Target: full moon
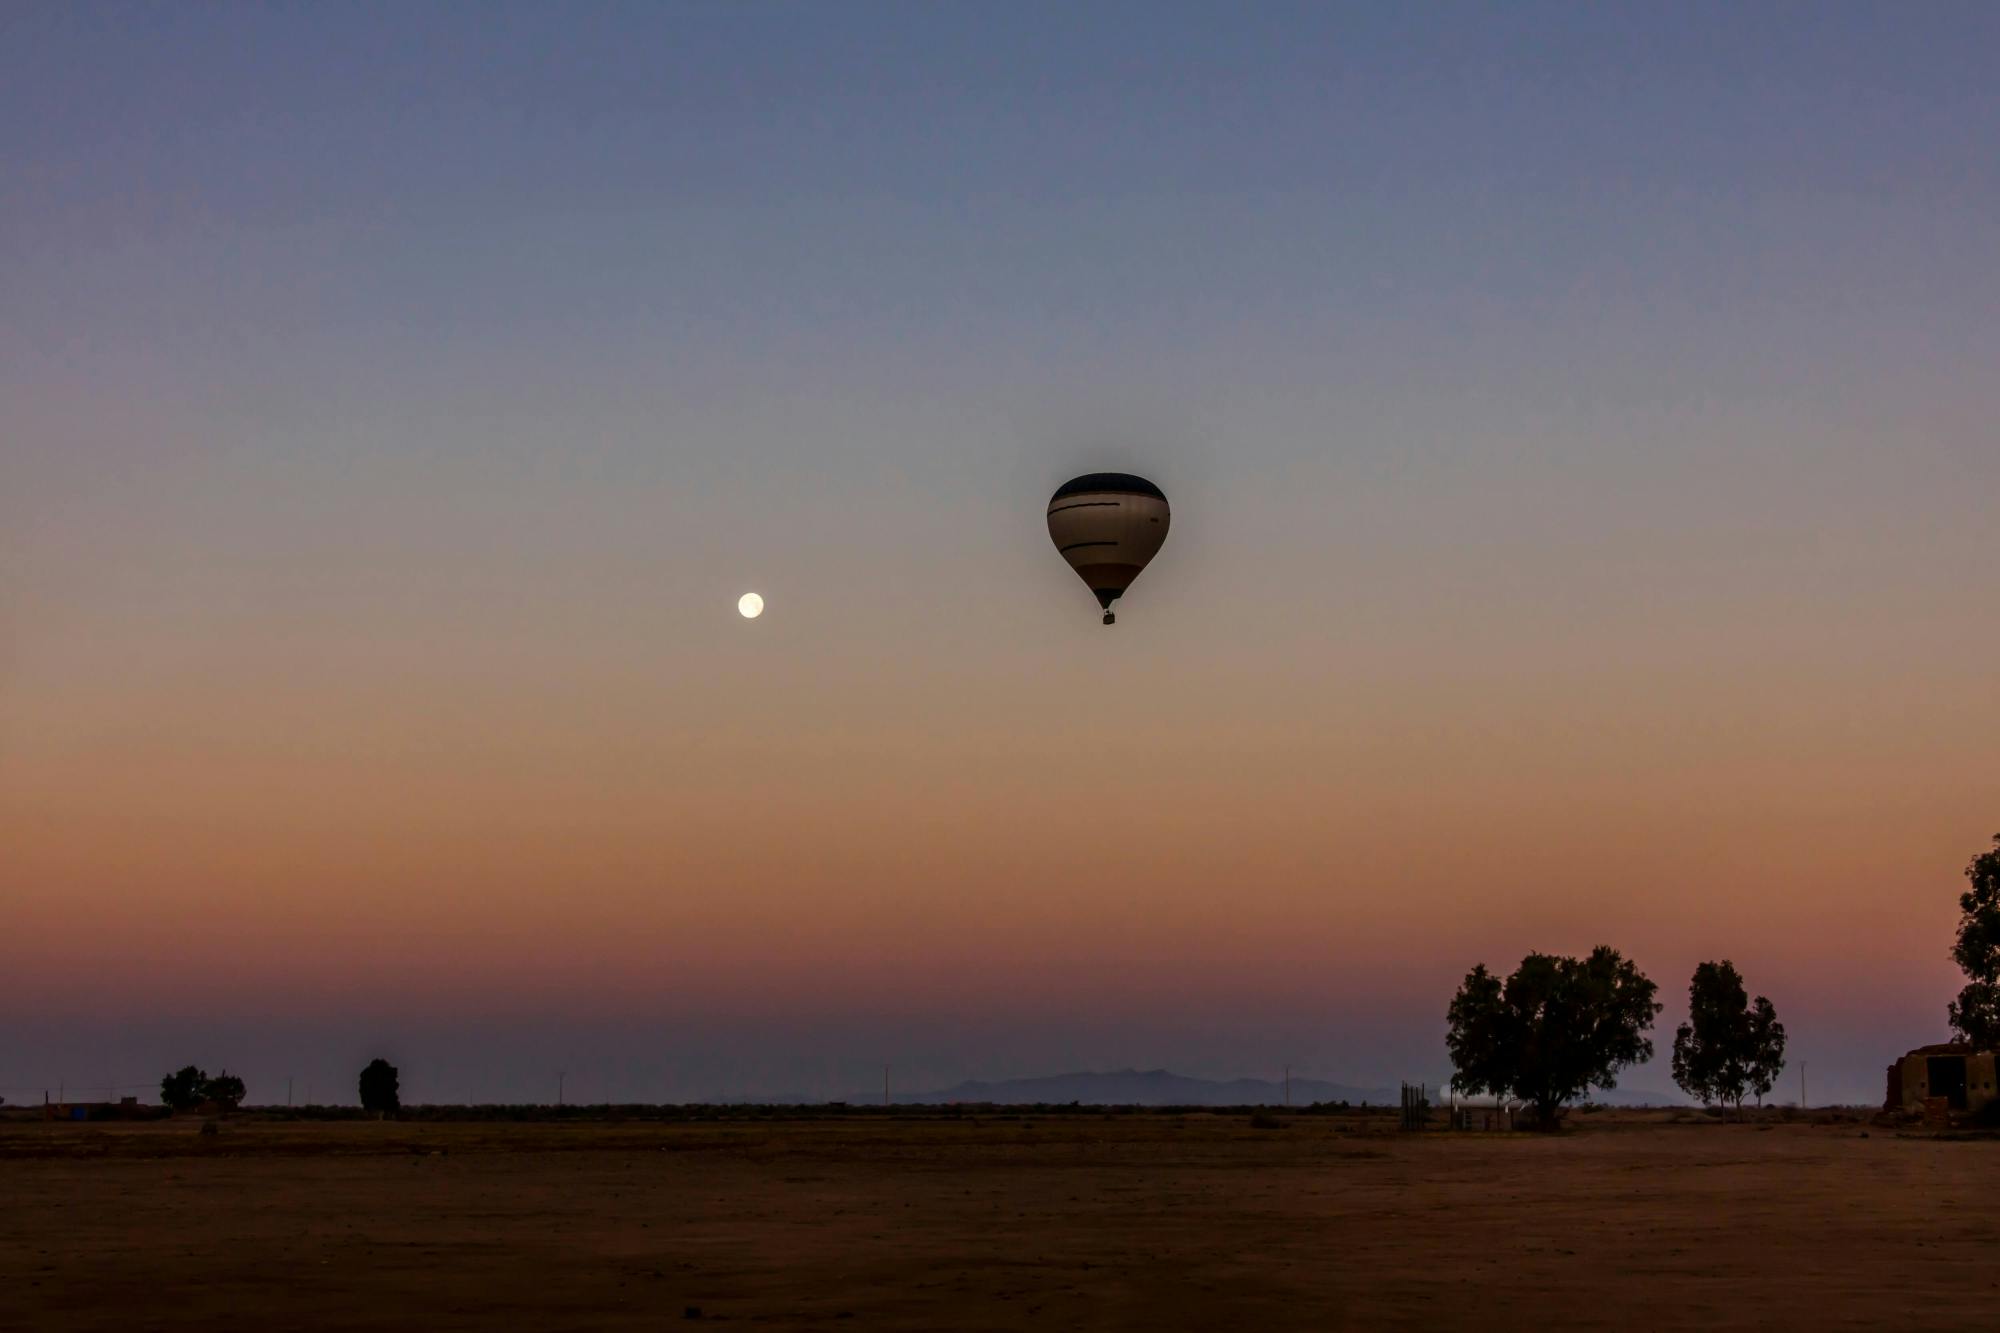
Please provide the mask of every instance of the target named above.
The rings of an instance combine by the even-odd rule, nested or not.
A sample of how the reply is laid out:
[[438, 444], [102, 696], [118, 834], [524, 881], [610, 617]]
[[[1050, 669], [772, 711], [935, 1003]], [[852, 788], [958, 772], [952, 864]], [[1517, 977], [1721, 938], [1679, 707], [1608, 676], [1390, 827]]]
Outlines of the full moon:
[[754, 591], [743, 595], [737, 603], [737, 608], [742, 616], [747, 619], [754, 619], [760, 616], [764, 609], [764, 599]]

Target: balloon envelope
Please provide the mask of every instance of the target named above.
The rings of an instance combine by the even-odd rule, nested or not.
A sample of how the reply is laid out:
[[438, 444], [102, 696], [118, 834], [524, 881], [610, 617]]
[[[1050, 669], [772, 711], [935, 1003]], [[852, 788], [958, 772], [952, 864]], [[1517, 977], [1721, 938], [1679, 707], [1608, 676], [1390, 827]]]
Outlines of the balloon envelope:
[[1093, 592], [1108, 615], [1111, 602], [1123, 594], [1162, 546], [1172, 520], [1169, 505], [1161, 489], [1146, 479], [1123, 473], [1095, 473], [1077, 477], [1058, 489], [1050, 500], [1047, 517], [1050, 535], [1059, 552]]

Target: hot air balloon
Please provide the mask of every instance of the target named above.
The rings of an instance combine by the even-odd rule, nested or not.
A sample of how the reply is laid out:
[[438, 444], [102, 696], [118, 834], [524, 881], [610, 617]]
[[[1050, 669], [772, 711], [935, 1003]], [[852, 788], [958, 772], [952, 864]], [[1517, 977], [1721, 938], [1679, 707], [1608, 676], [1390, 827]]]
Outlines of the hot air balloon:
[[1140, 477], [1119, 473], [1094, 473], [1076, 477], [1057, 490], [1050, 502], [1047, 516], [1050, 535], [1059, 552], [1093, 592], [1104, 609], [1103, 624], [1116, 623], [1110, 604], [1122, 595], [1162, 546], [1172, 520], [1166, 497], [1156, 485]]

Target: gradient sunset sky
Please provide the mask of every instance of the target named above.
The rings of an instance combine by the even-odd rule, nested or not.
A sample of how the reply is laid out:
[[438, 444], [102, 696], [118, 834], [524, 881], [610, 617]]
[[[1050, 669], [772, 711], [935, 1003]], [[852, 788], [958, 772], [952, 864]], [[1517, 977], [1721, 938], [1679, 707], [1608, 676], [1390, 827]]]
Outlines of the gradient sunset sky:
[[[187, 1060], [243, 1073], [253, 1100], [351, 1100], [360, 1063], [388, 1054], [411, 1100], [552, 1098], [558, 1067], [575, 1101], [808, 1094], [986, 1078], [1125, 1066], [1378, 1084], [1444, 1073], [1443, 1009], [1467, 967], [1612, 943], [1661, 983], [1663, 1054], [1697, 961], [1728, 956], [1780, 1010], [1815, 1096], [1876, 1100], [1887, 1060], [1943, 1033], [1960, 870], [2000, 826], [2000, 9], [1989, 5], [1190, 5], [8, 5], [0, 41], [0, 1095], [149, 1083]], [[1173, 500], [1173, 536], [1107, 628], [1044, 532], [1047, 495], [1073, 473], [1144, 473]], [[1625, 1085], [1670, 1088], [1664, 1057]]]

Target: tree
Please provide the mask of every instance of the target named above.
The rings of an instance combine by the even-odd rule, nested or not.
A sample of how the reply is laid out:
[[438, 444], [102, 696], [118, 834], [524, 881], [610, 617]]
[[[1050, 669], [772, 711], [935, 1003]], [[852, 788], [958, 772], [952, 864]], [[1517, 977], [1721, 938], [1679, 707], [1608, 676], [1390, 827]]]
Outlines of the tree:
[[1969, 978], [1956, 1000], [1947, 1005], [1950, 1026], [1965, 1041], [1980, 1050], [2000, 1049], [2000, 835], [1995, 835], [1994, 848], [1975, 857], [1964, 871], [1972, 887], [1960, 896], [1961, 915], [1952, 957]]
[[1469, 1094], [1490, 1093], [1498, 1099], [1509, 1095], [1512, 1085], [1512, 1048], [1506, 1029], [1506, 1012], [1502, 983], [1481, 963], [1467, 975], [1448, 1012], [1447, 1048], [1454, 1063], [1456, 1087]]
[[173, 1111], [193, 1110], [207, 1103], [215, 1103], [225, 1111], [235, 1109], [243, 1100], [246, 1090], [243, 1080], [224, 1071], [212, 1078], [197, 1067], [191, 1065], [163, 1078], [161, 1085], [161, 1101]]
[[1654, 1044], [1646, 1035], [1662, 1006], [1655, 1001], [1657, 986], [1615, 950], [1601, 945], [1584, 959], [1530, 953], [1503, 984], [1481, 964], [1469, 973], [1449, 1007], [1447, 1045], [1460, 1089], [1515, 1097], [1530, 1104], [1540, 1126], [1555, 1129], [1564, 1105], [1593, 1088], [1614, 1088], [1618, 1070], [1651, 1059]]
[[1759, 996], [1754, 1003], [1751, 1015], [1751, 1055], [1748, 1063], [1749, 1085], [1761, 1105], [1762, 1097], [1770, 1093], [1785, 1065], [1786, 1034], [1783, 1025], [1777, 1020], [1774, 1007], [1767, 998]]
[[1754, 1091], [1760, 1097], [1770, 1091], [1783, 1067], [1785, 1032], [1769, 999], [1760, 996], [1751, 1004], [1739, 972], [1728, 959], [1720, 963], [1704, 962], [1697, 967], [1689, 985], [1689, 1019], [1676, 1030], [1672, 1060], [1675, 1082], [1686, 1092], [1704, 1103], [1730, 1102], [1739, 1110], [1745, 1093]]
[[224, 1111], [234, 1110], [243, 1101], [246, 1091], [244, 1081], [237, 1076], [229, 1075], [225, 1070], [212, 1079], [205, 1080], [202, 1090], [202, 1101], [215, 1103]]
[[361, 1104], [365, 1110], [382, 1113], [394, 1113], [400, 1111], [399, 1076], [396, 1067], [378, 1057], [363, 1069], [359, 1079], [359, 1093]]
[[161, 1102], [173, 1111], [192, 1110], [204, 1100], [204, 1090], [208, 1082], [208, 1077], [205, 1072], [191, 1065], [163, 1078], [161, 1084]]

